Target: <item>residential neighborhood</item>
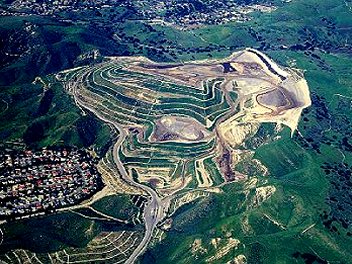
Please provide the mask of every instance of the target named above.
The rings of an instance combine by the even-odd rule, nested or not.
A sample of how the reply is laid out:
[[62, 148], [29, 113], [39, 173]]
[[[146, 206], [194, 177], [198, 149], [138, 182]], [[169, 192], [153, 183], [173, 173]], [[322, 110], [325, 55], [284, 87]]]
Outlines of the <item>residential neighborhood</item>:
[[0, 152], [0, 219], [9, 219], [43, 213], [51, 212], [56, 209], [76, 204], [90, 197], [103, 187], [101, 177], [95, 166], [95, 161], [87, 151], [83, 150], [66, 148], [49, 149], [45, 148], [38, 151], [24, 150], [26, 151], [15, 151], [9, 150]]
[[[46, 1], [38, 0], [25, 0], [23, 1], [14, 1], [8, 9], [0, 9], [0, 15], [11, 15], [14, 11], [16, 15], [34, 14], [44, 16], [51, 16], [64, 19], [66, 21], [74, 20], [76, 12], [85, 12], [90, 17], [94, 16], [96, 20], [106, 19], [117, 22], [127, 17], [134, 20], [141, 20], [153, 23], [170, 24], [185, 29], [196, 28], [204, 25], [225, 24], [229, 22], [244, 22], [250, 20], [249, 13], [256, 12], [271, 12], [277, 8], [269, 1], [263, 1], [259, 4], [245, 4], [240, 1], [231, 0], [222, 2], [211, 0], [205, 2], [185, 0], [180, 1], [164, 0], [161, 1], [157, 0], [117, 1], [109, 0], [89, 1], [67, 0]], [[85, 16], [79, 18], [85, 20]]]

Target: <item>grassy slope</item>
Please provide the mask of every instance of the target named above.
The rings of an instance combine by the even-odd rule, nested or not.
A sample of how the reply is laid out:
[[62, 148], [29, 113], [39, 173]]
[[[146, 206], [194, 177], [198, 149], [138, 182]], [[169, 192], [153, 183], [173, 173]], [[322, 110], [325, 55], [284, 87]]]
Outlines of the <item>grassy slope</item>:
[[[126, 225], [104, 221], [89, 220], [71, 212], [64, 212], [51, 215], [7, 223], [1, 225], [4, 235], [4, 241], [1, 246], [0, 253], [6, 252], [11, 249], [15, 249], [19, 248], [28, 249], [34, 252], [51, 252], [63, 249], [67, 247], [85, 247], [89, 241], [103, 231], [130, 230], [142, 230], [141, 226]], [[119, 195], [106, 197], [94, 203], [93, 207], [98, 210], [109, 215], [124, 219], [128, 217], [136, 217], [138, 209], [133, 204], [129, 195]], [[78, 210], [78, 212], [85, 213], [89, 216], [90, 211]]]
[[[115, 195], [111, 196], [105, 197], [93, 204], [93, 208], [101, 212], [114, 217], [125, 220], [130, 220], [132, 216], [136, 214], [139, 210], [139, 208], [132, 203], [130, 197], [126, 195]], [[118, 205], [120, 206], [115, 206]]]
[[60, 84], [56, 84], [51, 86], [53, 97], [48, 104], [46, 111], [40, 114], [39, 108], [44, 95], [41, 85], [27, 84], [15, 86], [4, 87], [1, 98], [9, 104], [9, 108], [0, 115], [0, 135], [3, 140], [9, 140], [23, 137], [26, 144], [33, 147], [38, 147], [54, 145], [68, 145], [82, 147], [88, 147], [95, 143], [98, 153], [104, 146], [109, 143], [110, 133], [110, 128], [89, 115], [84, 117], [74, 103], [72, 98], [64, 91]]
[[[12, 45], [14, 52], [21, 54], [21, 50], [28, 50], [17, 59], [5, 62], [0, 69], [0, 83], [1, 91], [0, 98], [7, 102], [9, 107], [6, 111], [0, 112], [0, 134], [3, 141], [25, 137], [28, 132], [26, 143], [33, 147], [37, 147], [60, 144], [73, 145], [80, 147], [86, 147], [95, 144], [99, 150], [108, 144], [110, 129], [102, 123], [91, 117], [83, 117], [73, 100], [63, 89], [61, 85], [57, 83], [51, 86], [54, 95], [45, 112], [38, 115], [40, 103], [44, 95], [41, 84], [31, 84], [36, 76], [41, 76], [61, 70], [73, 67], [82, 63], [89, 63], [93, 60], [78, 61], [78, 56], [94, 49], [107, 50], [109, 45], [112, 52], [119, 50], [119, 44], [113, 45], [106, 38], [103, 46], [99, 43], [94, 43], [93, 39], [97, 38], [103, 41], [105, 37], [88, 26], [77, 26], [73, 24], [66, 24], [48, 19], [48, 18], [32, 17], [0, 17], [1, 22], [0, 31], [6, 39], [11, 36], [12, 42], [7, 45]], [[34, 29], [33, 37], [23, 29], [29, 23]], [[29, 131], [33, 125], [42, 130], [36, 138], [30, 134], [38, 134], [36, 129]], [[82, 134], [83, 129], [87, 131]]]

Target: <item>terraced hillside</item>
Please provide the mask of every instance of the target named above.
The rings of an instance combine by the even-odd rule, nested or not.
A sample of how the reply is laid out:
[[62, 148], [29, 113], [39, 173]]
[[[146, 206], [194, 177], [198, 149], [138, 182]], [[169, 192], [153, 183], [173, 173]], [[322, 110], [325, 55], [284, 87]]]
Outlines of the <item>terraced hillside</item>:
[[248, 155], [255, 148], [270, 141], [282, 129], [282, 125], [288, 126], [292, 133], [296, 128], [302, 110], [310, 105], [309, 89], [300, 71], [281, 68], [259, 51], [248, 49], [233, 54], [229, 57], [221, 60], [198, 61], [181, 64], [157, 64], [143, 57], [114, 57], [92, 67], [83, 67], [59, 73], [55, 78], [64, 82], [67, 89], [74, 97], [77, 104], [83, 112], [90, 111], [103, 121], [115, 127], [119, 134], [118, 140], [114, 146], [113, 155], [117, 168], [122, 179], [131, 185], [144, 190], [151, 198], [143, 211], [146, 230], [143, 240], [128, 260], [133, 261], [146, 247], [152, 237], [157, 237], [168, 224], [168, 219], [179, 207], [211, 192], [222, 192], [221, 187], [232, 182], [246, 179], [257, 174], [265, 174], [265, 167], [257, 160]]

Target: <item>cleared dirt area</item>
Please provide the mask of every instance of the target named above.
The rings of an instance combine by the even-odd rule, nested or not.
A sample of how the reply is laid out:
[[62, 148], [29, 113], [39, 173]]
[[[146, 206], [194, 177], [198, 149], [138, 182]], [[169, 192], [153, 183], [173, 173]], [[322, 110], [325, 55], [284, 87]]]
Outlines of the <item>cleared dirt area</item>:
[[[228, 58], [187, 62], [175, 64], [157, 63], [143, 57], [115, 57], [91, 69], [87, 79], [89, 86], [78, 87], [77, 96], [110, 119], [114, 119], [128, 130], [128, 142], [122, 149], [122, 153], [131, 161], [124, 164], [132, 177], [132, 168], [136, 173], [135, 178], [141, 182], [149, 184], [163, 195], [186, 187], [187, 181], [201, 188], [209, 188], [215, 185], [216, 170], [225, 182], [246, 179], [246, 175], [237, 172], [235, 166], [241, 158], [240, 149], [247, 140], [255, 135], [263, 123], [273, 123], [287, 125], [294, 134], [303, 109], [311, 104], [308, 86], [301, 72], [279, 66], [264, 54], [254, 49], [247, 49], [233, 53]], [[194, 164], [181, 167], [175, 164]]]
[[152, 136], [152, 141], [158, 141], [162, 142], [164, 141], [187, 142], [191, 142], [203, 140], [207, 140], [211, 135], [200, 123], [195, 120], [191, 118], [185, 118], [174, 116], [165, 116], [160, 119], [155, 121], [156, 125], [156, 128]]
[[[310, 105], [309, 89], [305, 80], [296, 72], [289, 69], [285, 69], [279, 66], [261, 52], [251, 49], [246, 50], [234, 53], [228, 58], [221, 60], [213, 60], [199, 61], [173, 65], [169, 64], [164, 65], [155, 63], [142, 58], [128, 66], [128, 70], [158, 75], [181, 84], [197, 87], [201, 90], [202, 84], [207, 80], [216, 78], [223, 79], [221, 86], [230, 91], [234, 91], [239, 94], [238, 102], [243, 102], [251, 97], [256, 102], [247, 115], [247, 122], [275, 122], [282, 123], [290, 127], [293, 132], [296, 128], [302, 109]], [[263, 107], [271, 109], [268, 113]]]

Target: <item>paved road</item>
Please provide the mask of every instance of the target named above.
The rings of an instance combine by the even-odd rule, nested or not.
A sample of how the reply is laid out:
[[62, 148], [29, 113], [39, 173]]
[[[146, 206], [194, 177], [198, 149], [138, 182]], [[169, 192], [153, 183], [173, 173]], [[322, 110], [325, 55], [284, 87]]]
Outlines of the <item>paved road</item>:
[[125, 263], [129, 264], [134, 263], [139, 256], [143, 253], [147, 246], [152, 236], [154, 229], [158, 223], [163, 217], [163, 204], [157, 193], [151, 188], [142, 184], [133, 181], [133, 180], [128, 174], [119, 158], [119, 149], [126, 136], [126, 132], [121, 125], [115, 122], [104, 117], [97, 111], [88, 105], [81, 101], [77, 95], [78, 91], [77, 91], [79, 83], [83, 83], [83, 77], [86, 74], [82, 74], [80, 79], [71, 87], [73, 95], [74, 95], [75, 101], [79, 106], [88, 110], [95, 114], [96, 116], [104, 122], [113, 125], [119, 133], [118, 139], [113, 148], [113, 156], [115, 164], [121, 175], [123, 179], [131, 185], [135, 186], [147, 192], [151, 196], [145, 207], [143, 215], [145, 224], [145, 233], [142, 241], [134, 251]]

